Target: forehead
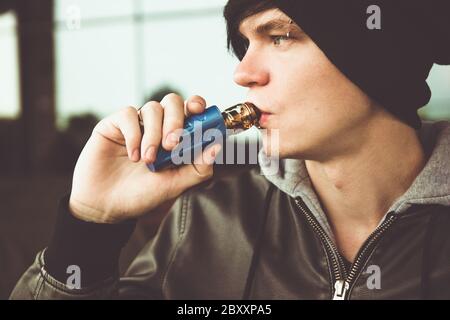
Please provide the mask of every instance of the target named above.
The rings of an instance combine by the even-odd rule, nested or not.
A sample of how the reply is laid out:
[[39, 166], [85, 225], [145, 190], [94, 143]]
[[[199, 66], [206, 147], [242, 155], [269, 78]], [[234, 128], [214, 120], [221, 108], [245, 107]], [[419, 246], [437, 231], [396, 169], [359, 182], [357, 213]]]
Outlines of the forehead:
[[286, 25], [287, 27], [289, 22], [290, 18], [279, 9], [273, 8], [275, 9], [270, 9], [256, 14], [248, 17], [241, 22], [239, 28], [239, 32], [244, 35], [256, 31], [258, 27], [267, 23], [274, 20], [281, 20], [286, 21]]

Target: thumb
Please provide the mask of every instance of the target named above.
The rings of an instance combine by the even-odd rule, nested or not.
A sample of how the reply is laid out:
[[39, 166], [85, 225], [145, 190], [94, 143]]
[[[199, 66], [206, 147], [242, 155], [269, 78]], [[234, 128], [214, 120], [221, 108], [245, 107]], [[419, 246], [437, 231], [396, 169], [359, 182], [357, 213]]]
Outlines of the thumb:
[[179, 171], [179, 177], [182, 177], [179, 182], [179, 186], [183, 191], [195, 185], [207, 180], [213, 176], [213, 165], [216, 158], [222, 147], [220, 144], [215, 144], [209, 146], [196, 158], [192, 164], [182, 166], [178, 169]]

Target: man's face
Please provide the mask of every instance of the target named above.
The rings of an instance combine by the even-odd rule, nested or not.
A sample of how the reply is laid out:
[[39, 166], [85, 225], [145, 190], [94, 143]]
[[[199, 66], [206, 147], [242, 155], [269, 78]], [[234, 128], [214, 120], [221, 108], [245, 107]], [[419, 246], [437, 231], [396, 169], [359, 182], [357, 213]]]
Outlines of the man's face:
[[372, 105], [371, 100], [355, 85], [342, 74], [328, 59], [312, 40], [294, 23], [289, 24], [290, 18], [278, 9], [272, 9], [247, 18], [240, 24], [240, 32], [249, 42], [248, 50], [235, 71], [234, 80], [238, 84], [249, 88], [247, 101], [252, 102], [266, 114], [261, 117], [261, 127], [267, 129], [267, 134], [263, 134], [264, 147], [267, 154], [271, 154], [268, 144], [273, 133], [271, 129], [279, 129], [279, 154], [281, 158], [296, 158], [318, 160], [346, 152], [357, 146], [362, 139], [366, 128], [375, 111], [379, 109]]

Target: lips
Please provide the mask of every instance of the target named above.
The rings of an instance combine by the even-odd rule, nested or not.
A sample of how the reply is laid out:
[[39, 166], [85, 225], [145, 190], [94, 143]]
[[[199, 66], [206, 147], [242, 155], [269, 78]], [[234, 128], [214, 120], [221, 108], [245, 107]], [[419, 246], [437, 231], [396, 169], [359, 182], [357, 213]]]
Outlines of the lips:
[[256, 106], [260, 113], [259, 122], [258, 120], [259, 124], [260, 127], [264, 127], [267, 123], [268, 119], [272, 113], [269, 112], [265, 110], [265, 107], [261, 108], [260, 105], [251, 101], [247, 101], [249, 102]]
[[268, 121], [271, 115], [270, 113], [262, 112], [259, 120], [259, 123], [261, 127], [265, 127], [268, 123]]

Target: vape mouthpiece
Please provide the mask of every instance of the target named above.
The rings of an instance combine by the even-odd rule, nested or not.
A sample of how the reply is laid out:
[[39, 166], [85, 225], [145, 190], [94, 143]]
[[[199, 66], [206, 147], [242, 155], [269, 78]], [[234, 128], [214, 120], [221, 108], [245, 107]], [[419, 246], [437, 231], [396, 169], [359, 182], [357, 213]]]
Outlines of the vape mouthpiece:
[[245, 102], [247, 103], [241, 103], [228, 108], [222, 112], [222, 115], [227, 129], [238, 130], [246, 130], [254, 126], [259, 127], [259, 120], [261, 113], [256, 107], [256, 106], [251, 103]]

